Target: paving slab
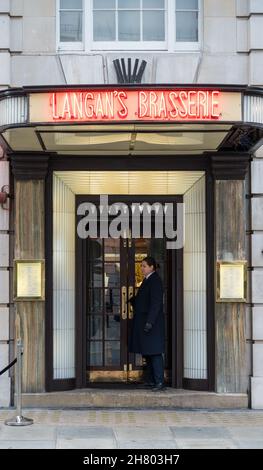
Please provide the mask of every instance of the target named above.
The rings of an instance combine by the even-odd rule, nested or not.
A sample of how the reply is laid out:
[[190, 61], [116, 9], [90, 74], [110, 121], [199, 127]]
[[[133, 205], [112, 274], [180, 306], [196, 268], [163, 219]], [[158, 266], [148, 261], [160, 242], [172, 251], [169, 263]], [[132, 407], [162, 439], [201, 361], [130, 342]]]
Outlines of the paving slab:
[[117, 443], [115, 440], [111, 439], [94, 439], [90, 438], [88, 439], [58, 439], [57, 441], [56, 448], [59, 449], [112, 449], [117, 448]]
[[207, 439], [211, 437], [224, 439], [227, 437], [231, 437], [227, 429], [223, 427], [193, 427], [189, 426], [183, 427], [177, 427], [171, 426], [170, 429], [175, 439], [202, 439], [207, 438]]
[[57, 428], [57, 439], [99, 439], [97, 440], [104, 439], [115, 439], [114, 433], [112, 429], [107, 427], [83, 426], [61, 426]]
[[173, 435], [169, 427], [165, 426], [153, 426], [149, 429], [148, 427], [140, 426], [134, 426], [131, 431], [131, 427], [126, 427], [124, 426], [120, 427], [114, 426], [114, 431], [116, 438], [118, 441], [131, 439], [136, 438], [137, 442], [141, 440], [139, 439], [152, 441], [155, 440], [162, 441], [173, 440]]
[[235, 438], [246, 439], [251, 439], [262, 440], [263, 442], [263, 427], [257, 426], [256, 427], [250, 426], [246, 426], [241, 427], [229, 427], [227, 428], [229, 433], [231, 437]]
[[42, 425], [38, 424], [34, 424], [29, 426], [10, 426], [2, 425], [0, 429], [0, 441], [4, 440], [25, 441], [23, 440], [40, 441], [48, 441], [56, 439], [56, 429], [54, 426]]
[[56, 445], [55, 441], [46, 441], [22, 440], [21, 441], [15, 440], [16, 441], [12, 440], [8, 441], [0, 441], [0, 449], [55, 449]]
[[210, 438], [212, 439], [176, 439], [176, 443], [179, 449], [234, 449], [238, 448], [237, 444], [236, 444], [232, 441], [221, 439], [216, 439]]
[[153, 440], [155, 441], [147, 440], [135, 440], [131, 439], [133, 440], [118, 440], [117, 443], [117, 448], [122, 449], [176, 449], [178, 448], [176, 442], [172, 440]]

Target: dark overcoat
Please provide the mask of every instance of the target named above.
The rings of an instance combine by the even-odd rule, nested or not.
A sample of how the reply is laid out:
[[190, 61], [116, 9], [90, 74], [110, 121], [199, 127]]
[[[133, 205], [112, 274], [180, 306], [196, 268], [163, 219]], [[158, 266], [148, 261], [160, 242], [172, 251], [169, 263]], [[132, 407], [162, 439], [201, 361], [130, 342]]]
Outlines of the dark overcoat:
[[[165, 351], [165, 338], [164, 325], [163, 302], [163, 290], [162, 281], [159, 275], [155, 272], [153, 272], [148, 279], [144, 279], [136, 295], [132, 300], [132, 304], [134, 308], [134, 314], [129, 345], [129, 351], [133, 353], [139, 353], [143, 355], [149, 355], [160, 354]], [[147, 322], [153, 324], [151, 331], [148, 333], [144, 332], [144, 327]]]

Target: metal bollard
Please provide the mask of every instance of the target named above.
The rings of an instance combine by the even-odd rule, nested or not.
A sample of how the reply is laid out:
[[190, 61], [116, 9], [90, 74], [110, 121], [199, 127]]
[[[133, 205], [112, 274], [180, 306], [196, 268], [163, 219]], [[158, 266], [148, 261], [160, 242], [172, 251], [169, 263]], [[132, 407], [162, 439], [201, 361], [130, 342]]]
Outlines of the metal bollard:
[[33, 424], [33, 419], [27, 418], [22, 416], [22, 361], [23, 347], [21, 339], [17, 339], [17, 354], [16, 377], [17, 400], [17, 412], [16, 416], [12, 418], [5, 421], [5, 424], [9, 426], [25, 426]]

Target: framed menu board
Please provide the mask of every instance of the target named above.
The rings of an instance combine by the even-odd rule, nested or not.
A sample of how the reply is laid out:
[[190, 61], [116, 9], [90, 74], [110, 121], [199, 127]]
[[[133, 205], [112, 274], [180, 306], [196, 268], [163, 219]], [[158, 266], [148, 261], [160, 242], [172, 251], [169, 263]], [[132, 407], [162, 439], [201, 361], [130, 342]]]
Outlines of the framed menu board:
[[216, 302], [246, 302], [247, 296], [247, 261], [217, 261], [217, 283]]
[[44, 285], [45, 271], [45, 260], [14, 260], [14, 301], [22, 301], [45, 300], [45, 295], [44, 291], [45, 287]]

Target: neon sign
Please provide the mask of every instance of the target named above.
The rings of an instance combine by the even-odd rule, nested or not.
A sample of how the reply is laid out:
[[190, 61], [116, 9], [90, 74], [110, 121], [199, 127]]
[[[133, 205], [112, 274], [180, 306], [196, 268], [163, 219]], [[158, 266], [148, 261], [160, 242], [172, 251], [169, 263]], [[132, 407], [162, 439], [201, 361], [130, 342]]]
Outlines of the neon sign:
[[222, 104], [220, 99], [221, 93], [215, 90], [157, 89], [141, 89], [137, 90], [119, 89], [106, 90], [102, 89], [88, 89], [88, 90], [57, 92], [49, 93], [49, 100], [48, 121], [55, 122], [105, 122], [128, 121], [213, 121], [220, 120], [222, 113]]

